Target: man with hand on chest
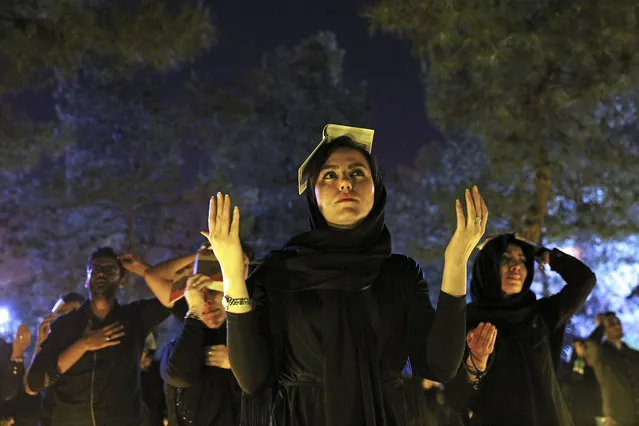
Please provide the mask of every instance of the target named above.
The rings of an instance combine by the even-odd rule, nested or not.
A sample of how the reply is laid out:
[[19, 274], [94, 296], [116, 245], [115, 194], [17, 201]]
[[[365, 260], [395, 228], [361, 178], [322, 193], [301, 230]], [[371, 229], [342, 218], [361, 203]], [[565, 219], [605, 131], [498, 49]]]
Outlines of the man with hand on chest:
[[53, 426], [105, 426], [109, 425], [140, 426], [146, 422], [146, 410], [141, 398], [140, 385], [140, 360], [145, 340], [152, 328], [165, 320], [170, 315], [169, 288], [148, 284], [156, 298], [136, 301], [126, 304], [118, 304], [116, 294], [123, 284], [127, 258], [117, 256], [113, 249], [106, 247], [94, 251], [89, 257], [87, 264], [87, 277], [85, 285], [89, 290], [89, 300], [82, 304], [79, 309], [55, 320], [51, 325], [51, 331], [34, 360], [26, 379], [27, 385], [33, 392], [37, 392], [55, 383], [54, 391], [56, 403], [53, 415]]

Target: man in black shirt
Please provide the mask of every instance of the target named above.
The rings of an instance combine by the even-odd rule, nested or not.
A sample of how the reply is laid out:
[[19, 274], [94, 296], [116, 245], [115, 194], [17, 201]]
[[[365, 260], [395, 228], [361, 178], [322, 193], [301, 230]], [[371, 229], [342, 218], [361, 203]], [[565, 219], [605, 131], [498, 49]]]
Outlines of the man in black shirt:
[[[607, 426], [635, 426], [639, 424], [639, 352], [632, 349], [622, 342], [623, 330], [620, 320], [614, 313], [610, 312], [597, 317], [597, 327], [588, 339], [587, 344], [587, 352], [592, 362], [597, 379], [600, 385], [604, 412]], [[603, 335], [604, 341], [600, 342]]]
[[54, 383], [55, 403], [53, 425], [78, 426], [139, 426], [144, 424], [146, 415], [140, 392], [140, 360], [145, 340], [152, 328], [166, 319], [169, 314], [168, 289], [149, 286], [158, 299], [139, 300], [128, 304], [119, 304], [116, 299], [116, 292], [123, 284], [125, 267], [111, 248], [101, 248], [90, 255], [87, 265], [87, 278], [85, 286], [89, 288], [90, 298], [79, 309], [59, 318], [52, 323], [50, 333], [36, 356], [27, 376], [27, 385], [31, 391], [38, 392]]
[[29, 345], [32, 337], [29, 328], [22, 323], [19, 327], [14, 340], [11, 344], [0, 338], [0, 426], [4, 426], [4, 423], [9, 424], [15, 419], [16, 415], [16, 398], [20, 393], [24, 372], [24, 352]]

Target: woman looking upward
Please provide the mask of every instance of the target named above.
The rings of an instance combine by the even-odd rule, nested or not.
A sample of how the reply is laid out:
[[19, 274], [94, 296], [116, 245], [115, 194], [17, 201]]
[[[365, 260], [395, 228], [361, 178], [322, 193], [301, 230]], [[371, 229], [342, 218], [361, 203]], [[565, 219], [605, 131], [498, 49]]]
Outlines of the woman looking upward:
[[270, 253], [248, 280], [248, 292], [238, 230], [240, 218], [238, 207], [232, 208], [228, 195], [217, 194], [210, 202], [208, 237], [223, 270], [227, 311], [229, 359], [232, 369], [245, 393], [244, 424], [253, 426], [274, 425], [386, 426], [406, 424], [405, 398], [401, 372], [409, 358], [415, 375], [443, 382], [453, 378], [460, 364], [465, 346], [465, 305], [467, 260], [485, 231], [488, 211], [476, 187], [465, 192], [466, 219], [460, 201], [456, 203], [457, 227], [446, 249], [444, 270], [437, 311], [430, 305], [427, 282], [417, 262], [406, 256], [391, 254], [391, 235], [385, 224], [386, 191], [371, 151], [373, 130], [327, 125], [321, 142], [299, 170], [299, 193], [306, 189], [310, 230], [295, 236], [281, 249]]

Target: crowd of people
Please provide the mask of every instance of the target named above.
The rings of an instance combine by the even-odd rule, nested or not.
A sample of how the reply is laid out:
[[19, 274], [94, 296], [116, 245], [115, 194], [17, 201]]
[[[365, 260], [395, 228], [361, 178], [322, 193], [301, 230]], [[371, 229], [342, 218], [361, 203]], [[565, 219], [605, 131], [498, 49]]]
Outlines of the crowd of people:
[[[372, 152], [372, 130], [328, 124], [319, 145], [298, 170], [298, 193], [306, 193], [310, 230], [292, 237], [282, 248], [268, 252], [253, 265], [253, 252], [240, 238], [240, 213], [227, 194], [218, 194], [210, 199], [206, 246], [197, 253], [150, 266], [130, 254], [118, 255], [112, 248], [99, 248], [90, 254], [86, 265], [88, 298], [74, 292], [61, 296], [38, 328], [33, 359], [23, 359], [32, 337], [28, 327], [20, 326], [12, 343], [0, 342], [0, 425], [87, 426], [238, 426], [309, 426], [502, 425], [506, 426], [639, 425], [639, 353], [624, 344], [621, 324], [613, 312], [599, 316], [593, 334], [574, 343], [573, 358], [566, 366], [560, 361], [566, 323], [583, 305], [596, 283], [595, 275], [582, 261], [559, 250], [539, 246], [510, 232], [483, 240], [488, 219], [488, 209], [476, 185], [464, 191], [463, 201], [455, 200], [456, 225], [445, 251], [441, 289], [435, 309], [431, 303], [426, 279], [417, 261], [391, 252], [391, 236], [384, 219], [387, 194]], [[531, 290], [535, 269], [547, 266], [566, 282], [560, 293], [539, 300]], [[155, 298], [119, 304], [117, 294], [127, 272], [143, 278]], [[179, 334], [163, 348], [157, 348], [154, 329], [172, 314], [182, 323]], [[477, 248], [470, 281], [471, 304], [466, 304], [468, 260]], [[219, 269], [204, 267], [204, 252]], [[188, 270], [184, 289], [175, 286]]]

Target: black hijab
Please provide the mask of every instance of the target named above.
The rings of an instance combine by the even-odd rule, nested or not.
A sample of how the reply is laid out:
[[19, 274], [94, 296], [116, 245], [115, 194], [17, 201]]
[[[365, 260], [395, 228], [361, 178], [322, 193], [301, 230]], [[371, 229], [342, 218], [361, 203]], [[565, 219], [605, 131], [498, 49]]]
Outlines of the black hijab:
[[[530, 289], [534, 278], [535, 250], [531, 245], [515, 238], [515, 234], [502, 234], [492, 239], [482, 248], [474, 262], [470, 287], [472, 302], [468, 307], [468, 317], [470, 324], [482, 321], [499, 322], [522, 322], [531, 314], [536, 301], [536, 296]], [[514, 295], [506, 295], [501, 289], [500, 262], [509, 245], [515, 245], [521, 247], [526, 260], [527, 275], [521, 291]]]
[[[370, 165], [375, 187], [374, 205], [367, 217], [354, 229], [337, 229], [330, 226], [321, 213], [314, 195], [313, 175], [307, 190], [310, 230], [294, 237], [286, 243], [283, 249], [271, 253], [263, 263], [263, 267], [280, 272], [274, 275], [283, 278], [266, 283], [267, 291], [283, 293], [314, 290], [318, 291], [322, 300], [322, 339], [325, 359], [323, 371], [325, 411], [328, 426], [355, 424], [370, 426], [380, 426], [385, 425], [382, 392], [382, 382], [379, 376], [374, 321], [374, 315], [370, 289], [377, 278], [382, 264], [391, 253], [391, 237], [383, 219], [387, 194], [374, 160], [367, 152], [347, 144], [350, 148], [358, 150], [364, 154]], [[325, 149], [315, 161], [323, 165], [333, 151], [344, 145], [336, 144]]]

